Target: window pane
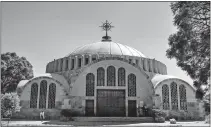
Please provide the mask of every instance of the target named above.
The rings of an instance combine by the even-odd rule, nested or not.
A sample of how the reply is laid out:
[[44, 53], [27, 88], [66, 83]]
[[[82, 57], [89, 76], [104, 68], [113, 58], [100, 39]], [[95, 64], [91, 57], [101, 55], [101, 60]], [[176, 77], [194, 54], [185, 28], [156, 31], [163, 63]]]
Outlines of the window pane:
[[101, 67], [97, 69], [97, 86], [104, 86], [105, 78], [105, 72], [104, 68]]
[[86, 80], [86, 96], [94, 96], [94, 74], [93, 73], [89, 73], [88, 75], [87, 73]]
[[107, 69], [107, 86], [115, 86], [115, 80], [116, 82], [115, 77], [116, 79], [115, 74], [115, 67], [113, 66], [109, 66]]
[[133, 74], [129, 74], [128, 77], [128, 96], [136, 96], [136, 76]]
[[169, 108], [169, 89], [168, 84], [167, 86], [166, 84], [162, 86], [162, 96], [163, 104], [163, 108], [164, 110], [168, 110]]
[[39, 108], [46, 108], [46, 102], [47, 88], [47, 81], [46, 80], [42, 80], [40, 84], [40, 93], [39, 104]]
[[123, 68], [119, 68], [118, 73], [118, 86], [125, 86], [125, 69]]
[[38, 90], [38, 85], [39, 84], [35, 83], [33, 85], [32, 83], [31, 90], [30, 105], [30, 108], [37, 108], [37, 104]]
[[174, 82], [172, 82], [171, 85], [171, 100], [172, 110], [177, 110], [178, 108], [178, 101], [177, 88], [177, 84]]
[[56, 85], [53, 83], [51, 83], [49, 87], [49, 91], [48, 102], [48, 108], [55, 108], [55, 104], [56, 90]]

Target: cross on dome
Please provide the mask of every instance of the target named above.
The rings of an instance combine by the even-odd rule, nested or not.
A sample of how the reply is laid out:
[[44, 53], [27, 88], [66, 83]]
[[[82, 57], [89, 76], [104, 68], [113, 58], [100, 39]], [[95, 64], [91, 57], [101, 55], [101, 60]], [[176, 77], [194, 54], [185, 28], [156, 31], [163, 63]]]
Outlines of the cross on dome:
[[111, 41], [111, 37], [107, 35], [107, 31], [111, 31], [111, 28], [115, 27], [110, 24], [113, 22], [109, 23], [106, 19], [106, 22], [102, 24], [103, 25], [99, 27], [102, 27], [103, 31], [106, 31], [106, 36], [101, 37], [104, 39], [101, 41]]

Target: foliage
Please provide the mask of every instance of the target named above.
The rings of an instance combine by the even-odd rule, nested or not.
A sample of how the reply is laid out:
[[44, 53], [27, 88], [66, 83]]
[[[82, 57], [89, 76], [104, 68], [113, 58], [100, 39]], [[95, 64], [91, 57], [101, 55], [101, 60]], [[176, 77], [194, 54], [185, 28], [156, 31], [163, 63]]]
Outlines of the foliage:
[[22, 80], [24, 80], [29, 79], [33, 77], [33, 73], [32, 66], [29, 61], [27, 61], [25, 57], [20, 57], [15, 54], [17, 53], [11, 53], [7, 52], [9, 53], [1, 54], [1, 91], [2, 93], [9, 92], [14, 92], [16, 89], [18, 83]]
[[17, 93], [7, 93], [1, 96], [1, 117], [11, 117], [13, 113], [19, 112], [20, 110], [20, 101], [18, 96]]
[[182, 70], [186, 71], [189, 76], [194, 80], [194, 86], [195, 86], [199, 89], [201, 85], [208, 85], [210, 74], [210, 2], [208, 1], [180, 1], [178, 2], [172, 2], [170, 6], [174, 16], [174, 25], [177, 26], [178, 31], [175, 33], [169, 36], [169, 45], [170, 47], [166, 52], [167, 57], [171, 59], [175, 58], [177, 62], [177, 64]]
[[210, 93], [206, 94], [208, 95], [205, 95], [203, 99], [206, 116], [207, 115], [211, 114], [210, 113]]
[[174, 119], [170, 119], [170, 124], [176, 124], [176, 120]]
[[77, 116], [81, 116], [81, 113], [79, 111], [75, 110], [71, 109], [73, 110], [69, 109], [62, 109], [60, 113], [61, 119], [63, 121], [71, 120], [72, 117]]
[[152, 109], [152, 117], [164, 117], [164, 119], [167, 115], [168, 114], [164, 111], [160, 109]]

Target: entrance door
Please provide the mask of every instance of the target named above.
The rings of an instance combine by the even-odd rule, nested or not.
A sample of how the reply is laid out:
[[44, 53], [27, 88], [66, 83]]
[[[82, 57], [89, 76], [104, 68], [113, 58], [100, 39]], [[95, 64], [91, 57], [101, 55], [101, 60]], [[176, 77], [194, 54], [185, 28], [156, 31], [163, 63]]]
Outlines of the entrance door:
[[136, 117], [137, 116], [136, 113], [137, 115], [136, 104], [136, 100], [128, 100], [128, 116], [131, 117]]
[[87, 116], [94, 116], [94, 100], [86, 100], [85, 114]]
[[125, 116], [125, 91], [123, 90], [97, 90], [97, 115], [100, 116]]

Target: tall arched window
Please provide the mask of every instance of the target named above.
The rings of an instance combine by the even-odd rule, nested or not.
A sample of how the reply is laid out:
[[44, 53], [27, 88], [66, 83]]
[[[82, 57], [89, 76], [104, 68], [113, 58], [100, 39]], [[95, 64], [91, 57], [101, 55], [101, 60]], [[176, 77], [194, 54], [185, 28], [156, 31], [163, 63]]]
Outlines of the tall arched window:
[[162, 94], [163, 108], [164, 110], [168, 110], [169, 108], [169, 89], [168, 84], [167, 86], [166, 84], [162, 86]]
[[125, 69], [121, 67], [121, 68], [118, 69], [118, 86], [125, 86]]
[[49, 85], [49, 89], [48, 100], [48, 108], [53, 109], [51, 108], [55, 108], [55, 104], [56, 90], [56, 84], [52, 83]]
[[101, 67], [97, 69], [97, 86], [104, 86], [105, 78], [105, 72], [104, 68]]
[[40, 93], [39, 104], [39, 108], [46, 108], [46, 102], [47, 88], [47, 81], [46, 80], [42, 80], [40, 84]]
[[86, 76], [86, 96], [94, 96], [94, 82], [95, 78], [94, 80], [94, 74], [92, 73], [88, 73]]
[[38, 85], [39, 84], [35, 83], [31, 85], [31, 91], [30, 104], [30, 108], [37, 108], [37, 104], [38, 90]]
[[180, 85], [179, 87], [180, 101], [180, 109], [183, 110], [187, 110], [187, 106], [186, 93], [186, 89], [184, 85]]
[[177, 110], [178, 108], [178, 101], [177, 88], [177, 84], [174, 82], [172, 82], [170, 88], [171, 86], [171, 102], [172, 110]]
[[115, 86], [115, 80], [116, 82], [115, 78], [116, 80], [115, 71], [115, 67], [113, 66], [109, 66], [107, 69], [107, 86]]
[[128, 77], [128, 96], [136, 96], [136, 76], [133, 74], [129, 74]]

